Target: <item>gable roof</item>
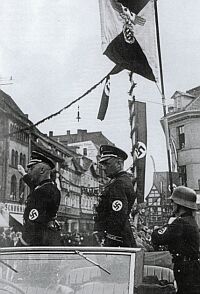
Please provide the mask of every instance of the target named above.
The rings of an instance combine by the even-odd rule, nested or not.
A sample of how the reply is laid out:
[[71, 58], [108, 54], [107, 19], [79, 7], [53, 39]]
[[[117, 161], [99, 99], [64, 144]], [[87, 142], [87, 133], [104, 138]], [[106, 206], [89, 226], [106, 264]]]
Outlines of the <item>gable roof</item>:
[[185, 96], [195, 99], [195, 96], [193, 95], [188, 92], [174, 91], [176, 92], [172, 95], [171, 99], [175, 99], [177, 96]]
[[91, 141], [97, 146], [99, 147], [100, 145], [107, 144], [115, 146], [114, 145], [114, 144], [103, 135], [101, 131], [95, 132], [87, 132], [87, 130], [79, 130], [81, 129], [77, 130], [77, 134], [71, 134], [70, 132], [66, 133], [68, 134], [62, 135], [53, 136], [54, 139], [57, 139], [64, 144], [76, 143], [80, 142]]
[[185, 110], [200, 110], [200, 96], [198, 97], [194, 100], [189, 103], [185, 108]]
[[[153, 182], [152, 187], [149, 193], [146, 198], [148, 198], [149, 195], [154, 187], [155, 187], [160, 195], [162, 195], [167, 198], [168, 197], [172, 194], [171, 193], [169, 187], [170, 184], [169, 179], [169, 172], [165, 171], [163, 172], [154, 172], [153, 178]], [[173, 184], [177, 186], [179, 185], [179, 176], [178, 172], [172, 172], [172, 176]]]
[[31, 123], [28, 118], [27, 115], [22, 112], [22, 111], [11, 97], [12, 96], [10, 96], [1, 90], [0, 91], [0, 107], [5, 111], [10, 114], [15, 115], [22, 118], [28, 122]]
[[186, 93], [188, 93], [196, 97], [200, 96], [200, 86], [196, 87], [186, 91]]

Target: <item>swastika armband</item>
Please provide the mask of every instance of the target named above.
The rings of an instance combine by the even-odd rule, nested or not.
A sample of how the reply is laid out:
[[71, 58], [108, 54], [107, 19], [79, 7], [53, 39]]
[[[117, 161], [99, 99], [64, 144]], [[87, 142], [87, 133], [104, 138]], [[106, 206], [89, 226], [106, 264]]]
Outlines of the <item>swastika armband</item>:
[[165, 233], [167, 229], [167, 227], [163, 227], [165, 228], [162, 228], [158, 230], [158, 234], [161, 235]]
[[122, 209], [123, 205], [121, 200], [116, 200], [112, 202], [112, 210], [116, 211], [120, 211]]
[[39, 214], [38, 210], [36, 209], [32, 209], [29, 214], [29, 218], [30, 220], [34, 220], [38, 218]]

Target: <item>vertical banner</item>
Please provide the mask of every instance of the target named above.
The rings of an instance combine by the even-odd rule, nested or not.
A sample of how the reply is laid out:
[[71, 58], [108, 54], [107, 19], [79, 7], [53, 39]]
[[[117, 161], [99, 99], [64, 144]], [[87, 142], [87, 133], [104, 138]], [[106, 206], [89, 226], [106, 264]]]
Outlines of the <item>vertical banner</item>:
[[136, 179], [136, 183], [137, 203], [144, 203], [145, 177], [146, 160], [147, 140], [147, 134], [146, 111], [146, 103], [137, 101], [133, 100], [129, 100], [129, 107], [130, 119], [131, 131], [130, 135], [132, 142], [133, 169], [133, 174]]
[[110, 91], [110, 75], [108, 75], [106, 79], [105, 85], [103, 91], [100, 105], [98, 114], [97, 119], [102, 120], [104, 120], [106, 112], [108, 107]]

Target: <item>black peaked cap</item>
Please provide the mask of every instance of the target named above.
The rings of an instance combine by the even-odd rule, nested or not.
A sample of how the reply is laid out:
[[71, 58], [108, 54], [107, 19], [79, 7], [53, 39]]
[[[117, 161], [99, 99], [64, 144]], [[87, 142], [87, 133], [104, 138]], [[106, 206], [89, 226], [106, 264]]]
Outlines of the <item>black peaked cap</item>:
[[45, 155], [41, 153], [36, 151], [32, 151], [31, 155], [31, 159], [28, 164], [27, 167], [29, 167], [40, 162], [42, 162], [48, 164], [51, 168], [51, 169], [55, 168], [55, 164], [54, 161]]
[[101, 145], [100, 148], [100, 153], [101, 157], [100, 162], [102, 162], [109, 159], [109, 158], [116, 157], [114, 158], [119, 158], [123, 160], [126, 160], [128, 157], [127, 153], [125, 152], [121, 149], [117, 147], [109, 145]]

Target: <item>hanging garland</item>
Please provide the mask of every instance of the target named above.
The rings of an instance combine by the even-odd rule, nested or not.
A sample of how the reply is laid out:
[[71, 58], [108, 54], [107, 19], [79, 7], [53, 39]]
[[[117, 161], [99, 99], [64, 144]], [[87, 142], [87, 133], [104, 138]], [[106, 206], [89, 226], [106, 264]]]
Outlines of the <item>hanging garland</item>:
[[16, 131], [12, 132], [9, 133], [8, 136], [11, 136], [17, 133], [18, 133], [32, 129], [32, 128], [37, 126], [45, 122], [45, 121], [50, 119], [60, 114], [65, 110], [72, 106], [74, 104], [79, 101], [90, 93], [104, 81], [113, 71], [113, 70], [110, 72], [97, 83], [94, 85], [84, 93], [80, 96], [71, 102], [69, 104], [58, 111], [46, 117], [39, 121], [34, 124], [31, 124], [30, 126], [22, 128]]

